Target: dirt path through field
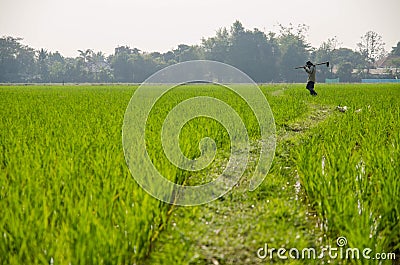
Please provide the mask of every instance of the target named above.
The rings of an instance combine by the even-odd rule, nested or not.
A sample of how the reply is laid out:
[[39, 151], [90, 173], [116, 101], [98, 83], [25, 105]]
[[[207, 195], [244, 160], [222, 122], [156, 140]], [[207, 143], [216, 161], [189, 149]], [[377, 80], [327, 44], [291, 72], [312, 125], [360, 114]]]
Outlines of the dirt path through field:
[[306, 137], [307, 132], [324, 120], [333, 112], [333, 107], [309, 105], [308, 116], [298, 122], [285, 125], [277, 129], [277, 137], [278, 141], [275, 160], [269, 174], [260, 187], [254, 192], [248, 191], [248, 180], [251, 172], [245, 172], [243, 179], [238, 186], [224, 197], [206, 205], [191, 207], [176, 207], [172, 213], [169, 222], [159, 235], [152, 248], [146, 264], [258, 264], [268, 262], [257, 257], [257, 249], [264, 247], [266, 242], [271, 248], [288, 247], [309, 247], [317, 245], [320, 234], [314, 223], [310, 218], [295, 172], [295, 166], [290, 152], [301, 137]]

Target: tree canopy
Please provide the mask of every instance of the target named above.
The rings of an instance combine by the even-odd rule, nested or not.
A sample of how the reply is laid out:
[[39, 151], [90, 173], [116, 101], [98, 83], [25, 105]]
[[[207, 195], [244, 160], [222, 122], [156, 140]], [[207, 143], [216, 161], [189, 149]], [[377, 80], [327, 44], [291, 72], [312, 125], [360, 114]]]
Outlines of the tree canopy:
[[[256, 28], [246, 30], [240, 21], [235, 21], [230, 28], [221, 28], [217, 30], [215, 36], [203, 38], [200, 45], [194, 45], [180, 44], [175, 48], [164, 53], [156, 52], [145, 52], [135, 47], [123, 46], [116, 47], [114, 53], [107, 56], [103, 52], [90, 49], [81, 49], [77, 51], [79, 55], [74, 58], [63, 57], [59, 52], [52, 52], [45, 49], [34, 50], [28, 46], [21, 44], [21, 38], [6, 36], [0, 38], [0, 83], [33, 82], [117, 82], [140, 83], [152, 74], [166, 66], [176, 63], [190, 60], [205, 59], [218, 61], [233, 65], [247, 74], [257, 82], [305, 82], [304, 72], [294, 69], [294, 67], [304, 65], [305, 61], [310, 60], [318, 62], [330, 61], [332, 67], [328, 68], [320, 67], [318, 75], [319, 81], [329, 78], [339, 77], [348, 81], [353, 81], [360, 77], [353, 74], [353, 69], [370, 69], [375, 61], [384, 56], [383, 43], [381, 35], [369, 30], [361, 39], [357, 51], [341, 47], [336, 37], [330, 38], [317, 48], [312, 47], [307, 40], [308, 26], [302, 24], [296, 26], [291, 24], [287, 26], [279, 25], [279, 32], [264, 32]], [[399, 56], [400, 52], [400, 41], [389, 54]]]

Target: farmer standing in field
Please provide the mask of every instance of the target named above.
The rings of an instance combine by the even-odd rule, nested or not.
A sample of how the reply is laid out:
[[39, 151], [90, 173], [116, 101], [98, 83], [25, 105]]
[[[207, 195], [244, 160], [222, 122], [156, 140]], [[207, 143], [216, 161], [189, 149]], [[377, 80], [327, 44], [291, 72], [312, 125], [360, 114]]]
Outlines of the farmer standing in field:
[[309, 93], [313, 96], [316, 96], [317, 94], [314, 88], [316, 77], [316, 67], [311, 61], [307, 61], [305, 66], [303, 67], [307, 73], [308, 74], [308, 78], [306, 88], [311, 92]]

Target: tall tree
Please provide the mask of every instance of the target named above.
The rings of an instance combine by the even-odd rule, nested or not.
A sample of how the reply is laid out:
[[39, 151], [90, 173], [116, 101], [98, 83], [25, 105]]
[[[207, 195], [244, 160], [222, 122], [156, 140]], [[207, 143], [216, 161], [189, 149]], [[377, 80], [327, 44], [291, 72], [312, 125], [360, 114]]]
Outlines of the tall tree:
[[334, 63], [332, 59], [334, 58], [333, 53], [338, 49], [340, 44], [336, 37], [332, 37], [334, 38], [329, 38], [328, 40], [323, 42], [318, 49], [313, 52], [313, 58], [315, 62], [323, 62], [328, 61], [330, 62], [330, 66], [329, 68], [325, 67], [321, 67], [317, 68], [318, 72], [317, 79], [321, 80], [321, 81], [326, 79], [324, 78], [332, 78], [333, 76], [332, 70], [333, 70]]
[[235, 23], [232, 28], [231, 45], [229, 51], [229, 58], [228, 62], [237, 67], [249, 75], [253, 79], [258, 82], [263, 82], [270, 81], [274, 78], [275, 62], [273, 56], [273, 45], [268, 40], [266, 34], [256, 29], [252, 30], [243, 30], [240, 24]]
[[[354, 69], [359, 69], [360, 73], [364, 68], [365, 62], [363, 56], [358, 52], [352, 50], [348, 48], [338, 48], [332, 52], [332, 57], [330, 61], [334, 68], [333, 68], [336, 72], [335, 76], [340, 78], [340, 80], [345, 81], [349, 80], [354, 81], [356, 80], [352, 73]], [[352, 71], [348, 70], [351, 68]], [[350, 71], [350, 75], [349, 72]]]
[[23, 38], [16, 38], [8, 36], [0, 38], [0, 82], [29, 82], [33, 81], [36, 72], [35, 63], [35, 51], [31, 48], [20, 43]]
[[[65, 76], [66, 64], [64, 57], [57, 51], [53, 53], [48, 51], [45, 57], [45, 61], [47, 69], [47, 82], [55, 82], [61, 83], [65, 80]], [[42, 60], [44, 54], [43, 54], [41, 50], [38, 51], [38, 56], [41, 59], [38, 58], [38, 63], [40, 68], [40, 60]], [[43, 80], [39, 80], [37, 81], [46, 82]]]
[[177, 62], [182, 62], [192, 60], [203, 59], [201, 47], [197, 46], [191, 46], [183, 44], [179, 44], [177, 49], [175, 49], [172, 51], [174, 54], [174, 58], [175, 58]]
[[337, 75], [340, 79], [341, 82], [349, 82], [353, 81], [352, 74], [353, 70], [353, 66], [352, 63], [348, 62], [345, 62], [340, 64], [337, 70]]
[[369, 31], [366, 33], [361, 38], [361, 42], [357, 44], [359, 51], [362, 55], [364, 57], [366, 64], [367, 72], [368, 74], [370, 69], [376, 61], [385, 55], [384, 43], [381, 36], [377, 33], [373, 31]]
[[152, 74], [161, 69], [162, 66], [157, 64], [153, 59], [151, 55], [146, 53], [143, 53], [139, 54], [131, 55], [129, 62], [131, 63], [134, 76], [134, 77], [133, 81], [139, 83], [144, 81]]
[[280, 24], [280, 33], [278, 37], [278, 41], [280, 49], [282, 54], [280, 66], [281, 77], [283, 81], [290, 82], [300, 82], [304, 81], [304, 74], [297, 70], [294, 70], [294, 67], [302, 65], [308, 60], [310, 56], [311, 46], [306, 39], [306, 35], [308, 30], [308, 26], [301, 24], [295, 27], [291, 24], [287, 27]]
[[42, 82], [47, 82], [49, 81], [49, 77], [48, 62], [47, 63], [48, 55], [48, 51], [42, 48], [37, 52], [37, 56], [39, 67], [39, 71], [40, 79], [38, 79]]
[[207, 39], [203, 39], [202, 44], [202, 49], [205, 54], [205, 58], [222, 62], [228, 63], [238, 68], [243, 71], [258, 82], [268, 82], [273, 80], [277, 80], [277, 69], [276, 65], [277, 59], [280, 54], [278, 45], [274, 35], [272, 34], [267, 35], [256, 28], [253, 30], [246, 30], [240, 21], [235, 21], [232, 25], [229, 31], [225, 28], [218, 30], [215, 36]]
[[134, 74], [132, 61], [130, 61], [131, 56], [132, 52], [130, 48], [128, 47], [119, 47], [115, 49], [115, 53], [113, 57], [111, 59], [111, 66], [114, 71], [114, 75], [115, 81], [120, 82], [134, 82]]
[[221, 62], [227, 62], [228, 58], [229, 48], [231, 44], [231, 37], [227, 29], [225, 28], [221, 28], [216, 32], [216, 36], [215, 37], [211, 37], [207, 39], [203, 38], [202, 41], [202, 46], [204, 50], [205, 56], [206, 59], [213, 60]]
[[111, 67], [109, 63], [107, 62], [105, 54], [103, 52], [99, 51], [100, 52], [93, 52], [89, 62], [88, 65], [89, 71], [93, 79], [93, 81], [98, 82], [109, 82], [113, 80], [113, 76]]
[[92, 61], [92, 57], [94, 52], [90, 49], [85, 49], [87, 50], [78, 50], [79, 54], [79, 57], [77, 58], [76, 67], [78, 68], [79, 74], [79, 78], [80, 82], [91, 82], [93, 81], [93, 77], [90, 70], [90, 65]]

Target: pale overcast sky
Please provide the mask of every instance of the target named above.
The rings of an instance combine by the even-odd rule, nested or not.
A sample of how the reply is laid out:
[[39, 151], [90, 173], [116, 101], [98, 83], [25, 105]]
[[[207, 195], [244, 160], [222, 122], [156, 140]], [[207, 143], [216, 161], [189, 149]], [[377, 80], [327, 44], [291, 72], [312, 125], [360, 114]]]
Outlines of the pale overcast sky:
[[284, 25], [295, 24], [303, 24], [309, 25], [308, 40], [315, 48], [329, 38], [336, 36], [343, 47], [355, 49], [362, 35], [371, 29], [382, 36], [388, 51], [400, 41], [400, 0], [273, 0], [249, 0], [245, 1], [223, 0], [200, 0], [196, 1], [186, 0], [0, 0], [0, 35], [24, 38], [23, 43], [37, 49], [45, 48], [51, 51], [58, 51], [65, 56], [78, 56], [78, 49], [91, 49], [104, 52], [108, 55], [114, 52], [114, 48], [121, 45], [135, 47], [148, 52], [155, 51], [164, 52], [173, 48], [182, 43], [191, 45], [201, 43], [201, 37], [212, 37], [220, 27], [230, 27], [235, 20], [240, 20], [247, 29], [257, 28], [265, 32], [278, 31], [278, 22]]

